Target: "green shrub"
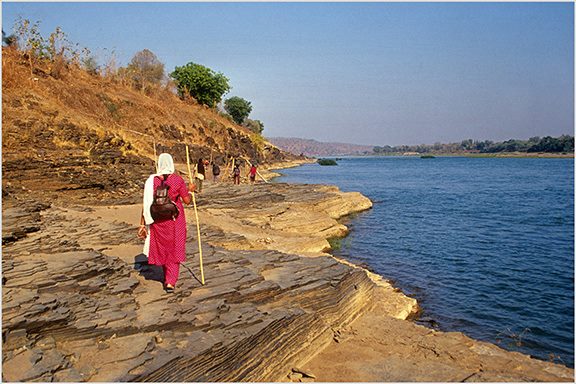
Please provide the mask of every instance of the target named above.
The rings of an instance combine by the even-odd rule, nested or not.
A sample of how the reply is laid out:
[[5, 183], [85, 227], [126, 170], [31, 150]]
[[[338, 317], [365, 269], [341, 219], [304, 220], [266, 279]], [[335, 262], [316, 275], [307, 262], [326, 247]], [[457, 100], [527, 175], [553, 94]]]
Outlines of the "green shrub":
[[318, 159], [317, 162], [319, 165], [326, 166], [333, 166], [337, 165], [337, 162], [335, 160], [331, 159]]
[[232, 116], [232, 117], [237, 124], [242, 124], [249, 115], [252, 110], [251, 102], [239, 97], [235, 96], [228, 99], [224, 101], [224, 108], [227, 113]]
[[328, 243], [330, 244], [331, 250], [340, 250], [342, 246], [342, 241], [343, 239], [339, 237], [332, 237], [327, 239]]
[[222, 73], [216, 73], [207, 67], [191, 62], [184, 66], [176, 68], [169, 76], [175, 80], [180, 96], [190, 95], [201, 104], [211, 107], [215, 107], [221, 100], [223, 95], [230, 90], [229, 81]]

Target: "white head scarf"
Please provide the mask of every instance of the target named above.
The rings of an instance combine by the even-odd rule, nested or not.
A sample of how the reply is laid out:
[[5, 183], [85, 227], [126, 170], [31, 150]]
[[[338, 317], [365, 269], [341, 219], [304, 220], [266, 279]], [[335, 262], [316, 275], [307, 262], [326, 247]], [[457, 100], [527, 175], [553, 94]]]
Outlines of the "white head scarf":
[[167, 153], [161, 153], [158, 159], [157, 172], [158, 175], [171, 174], [175, 172], [175, 169], [173, 159], [171, 155]]

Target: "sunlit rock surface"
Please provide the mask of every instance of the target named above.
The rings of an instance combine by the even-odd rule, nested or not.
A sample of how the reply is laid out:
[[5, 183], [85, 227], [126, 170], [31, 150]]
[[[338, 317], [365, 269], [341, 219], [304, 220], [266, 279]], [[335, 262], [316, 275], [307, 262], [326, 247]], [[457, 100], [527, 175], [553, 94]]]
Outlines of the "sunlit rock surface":
[[[209, 221], [202, 227], [205, 286], [199, 283], [198, 252], [192, 210], [187, 210], [189, 226], [188, 261], [182, 266], [176, 294], [168, 295], [162, 290], [160, 270], [146, 264], [135, 229], [141, 206], [102, 208], [54, 206], [25, 216], [38, 228], [19, 237], [9, 234], [21, 232], [22, 221], [5, 219], [6, 243], [3, 254], [3, 376], [6, 381], [201, 381], [280, 380], [292, 365], [299, 364], [331, 341], [334, 327], [345, 325], [370, 307], [375, 286], [363, 270], [347, 266], [327, 256], [312, 258], [265, 249], [228, 250], [213, 244], [230, 242], [264, 244], [238, 233], [225, 231]], [[198, 196], [199, 210], [224, 213], [251, 226], [258, 217], [278, 217], [278, 222], [267, 220], [272, 232], [283, 232], [291, 220], [283, 216], [275, 201], [304, 205], [291, 195], [305, 194], [305, 190], [273, 185], [241, 186], [221, 185]], [[329, 216], [317, 214], [313, 225], [304, 216], [294, 222], [300, 230], [286, 233], [298, 241], [309, 236], [320, 239], [317, 228], [340, 233], [341, 225]], [[4, 218], [23, 217], [20, 208], [8, 208], [3, 213]], [[326, 198], [322, 192], [311, 191], [306, 198], [316, 204]]]
[[3, 381], [313, 381], [449, 381], [456, 380], [503, 381], [572, 381], [574, 370], [544, 362], [466, 338], [462, 334], [437, 332], [403, 320], [415, 314], [418, 305], [381, 277], [324, 253], [330, 248], [326, 238], [344, 235], [348, 230], [335, 219], [371, 207], [370, 201], [358, 193], [342, 193], [333, 187], [278, 184], [236, 185], [205, 183], [205, 191], [197, 196], [200, 217], [205, 285], [201, 285], [196, 227], [192, 207], [186, 210], [188, 225], [187, 261], [182, 265], [176, 292], [169, 295], [162, 290], [162, 271], [146, 264], [141, 241], [135, 238], [141, 205], [103, 206], [32, 204], [27, 209], [16, 204], [3, 208]]

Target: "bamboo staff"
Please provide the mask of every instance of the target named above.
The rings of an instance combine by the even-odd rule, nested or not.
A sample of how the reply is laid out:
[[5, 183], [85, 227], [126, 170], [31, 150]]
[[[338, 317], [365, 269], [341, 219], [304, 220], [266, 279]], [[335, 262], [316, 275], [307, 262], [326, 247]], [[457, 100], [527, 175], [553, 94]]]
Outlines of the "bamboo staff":
[[235, 157], [233, 157], [232, 160], [231, 164], [232, 166], [232, 170], [234, 170], [235, 162]]
[[[192, 192], [192, 197], [195, 215], [196, 221], [197, 233], [199, 253], [199, 260], [201, 275], [201, 281], [202, 285], [205, 285], [204, 273], [203, 268], [203, 262], [201, 242], [200, 233], [199, 221], [196, 202], [195, 197], [195, 192]], [[188, 173], [189, 179], [191, 183], [193, 182], [191, 169], [190, 164], [189, 149], [187, 144], [186, 146], [186, 151], [187, 161]]]
[[224, 170], [223, 175], [227, 175], [228, 170], [231, 163], [229, 157], [226, 161], [226, 165]]
[[[270, 183], [258, 172], [260, 171], [256, 170], [257, 175], [261, 177], [263, 179], [265, 183]], [[242, 157], [246, 160], [250, 167], [252, 166], [252, 165], [248, 159], [244, 157]]]
[[158, 160], [156, 150], [156, 143], [155, 138], [153, 138], [154, 152], [154, 156], [156, 168], [157, 173], [158, 171]]

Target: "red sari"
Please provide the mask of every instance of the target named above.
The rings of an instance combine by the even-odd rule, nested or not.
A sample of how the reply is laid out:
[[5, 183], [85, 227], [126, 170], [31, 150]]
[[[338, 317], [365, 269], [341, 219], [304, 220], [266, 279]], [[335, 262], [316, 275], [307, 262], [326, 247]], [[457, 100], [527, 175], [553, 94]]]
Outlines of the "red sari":
[[[149, 264], [158, 265], [164, 265], [180, 263], [186, 260], [186, 238], [187, 234], [185, 214], [183, 204], [181, 199], [189, 194], [185, 181], [178, 174], [170, 174], [165, 182], [170, 187], [168, 191], [169, 196], [176, 204], [180, 212], [176, 220], [169, 220], [158, 223], [152, 223], [150, 226], [150, 245], [148, 257]], [[160, 176], [154, 178], [154, 191], [161, 183]]]

